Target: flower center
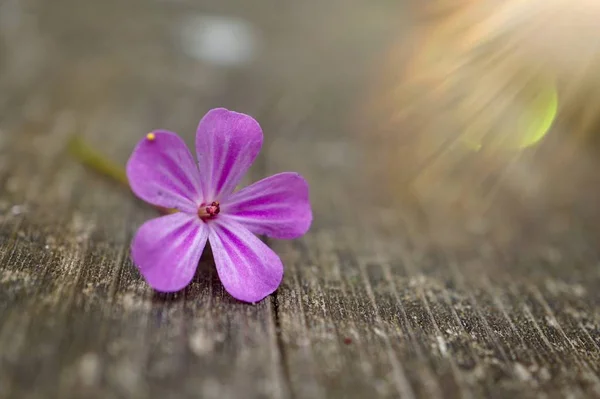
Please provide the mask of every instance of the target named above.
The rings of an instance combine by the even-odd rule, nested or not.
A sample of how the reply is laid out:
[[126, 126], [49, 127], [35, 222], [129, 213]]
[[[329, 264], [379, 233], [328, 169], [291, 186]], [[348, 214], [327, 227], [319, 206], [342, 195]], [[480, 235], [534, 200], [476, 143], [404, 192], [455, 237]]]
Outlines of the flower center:
[[213, 218], [220, 213], [220, 206], [219, 202], [215, 201], [214, 201], [209, 204], [202, 204], [198, 209], [198, 217], [203, 220], [209, 219]]

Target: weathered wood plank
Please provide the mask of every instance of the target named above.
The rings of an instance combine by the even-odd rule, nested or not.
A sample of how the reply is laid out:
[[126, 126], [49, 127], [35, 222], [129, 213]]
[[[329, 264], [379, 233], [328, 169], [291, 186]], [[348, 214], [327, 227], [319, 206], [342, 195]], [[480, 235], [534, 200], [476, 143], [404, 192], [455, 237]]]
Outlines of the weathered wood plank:
[[[381, 126], [357, 118], [374, 73], [373, 64], [399, 22], [410, 24], [406, 6], [392, 4], [375, 7], [369, 1], [258, 2], [252, 7], [233, 2], [81, 2], [70, 0], [17, 2], [5, 0], [0, 8], [33, 16], [20, 28], [0, 24], [1, 38], [22, 37], [28, 44], [21, 49], [10, 40], [1, 40], [0, 50], [12, 56], [34, 51], [33, 63], [21, 77], [14, 62], [0, 65], [0, 397], [128, 397], [359, 398], [600, 397], [600, 332], [598, 255], [594, 179], [575, 167], [563, 172], [554, 164], [545, 164], [546, 172], [557, 171], [557, 187], [582, 187], [569, 202], [541, 201], [539, 208], [518, 207], [503, 187], [532, 164], [532, 156], [513, 157], [508, 168], [477, 169], [484, 163], [466, 156], [434, 159], [435, 167], [411, 164], [414, 159], [394, 156], [395, 136], [372, 137]], [[150, 129], [162, 127], [180, 132], [191, 145], [198, 117], [217, 105], [256, 115], [265, 132], [265, 146], [248, 180], [287, 170], [299, 171], [310, 181], [315, 220], [310, 233], [297, 241], [267, 241], [281, 256], [287, 269], [281, 289], [258, 305], [236, 303], [221, 287], [209, 253], [204, 255], [192, 285], [173, 295], [156, 294], [146, 286], [129, 259], [129, 242], [137, 227], [155, 213], [117, 185], [77, 164], [66, 153], [67, 138], [75, 132], [122, 164], [139, 138]], [[260, 32], [262, 46], [254, 62], [242, 68], [219, 67], [182, 53], [178, 28], [188, 17], [209, 12], [245, 18]], [[446, 205], [443, 196], [457, 193], [467, 198], [481, 188], [486, 211], [474, 216]], [[536, 155], [541, 159], [554, 153], [548, 145]], [[548, 188], [538, 196], [560, 194], [559, 188]], [[585, 153], [587, 165], [598, 165], [594, 158]], [[405, 182], [412, 180], [418, 189], [411, 191]], [[415, 179], [407, 171], [420, 170]]]
[[[368, 388], [382, 396], [442, 396], [477, 397], [536, 396], [542, 394], [552, 397], [598, 395], [597, 366], [594, 332], [572, 330], [574, 323], [565, 304], [584, 295], [585, 314], [595, 314], [593, 290], [598, 274], [592, 271], [595, 257], [589, 253], [574, 268], [571, 260], [581, 256], [565, 236], [559, 250], [565, 258], [558, 264], [547, 264], [543, 247], [533, 246], [528, 254], [511, 253], [509, 261], [499, 252], [482, 258], [476, 246], [467, 253], [433, 245], [401, 220], [396, 223], [379, 219], [377, 207], [369, 205], [343, 185], [345, 169], [325, 177], [317, 156], [309, 166], [302, 159], [303, 151], [285, 152], [285, 148], [276, 148], [285, 155], [270, 155], [271, 165], [293, 164], [313, 181], [337, 182], [320, 186], [317, 201], [330, 218], [336, 215], [339, 219], [330, 223], [335, 227], [321, 226], [300, 243], [276, 243], [277, 250], [288, 258], [293, 279], [286, 279], [287, 290], [280, 291], [278, 298], [287, 350], [290, 373], [308, 368], [314, 362], [321, 366], [317, 376], [343, 381], [330, 388], [329, 397], [344, 391], [351, 398], [364, 396], [360, 388], [342, 389], [344, 379], [372, 381]], [[340, 350], [331, 351], [343, 342], [350, 329], [356, 333], [346, 350], [354, 356], [345, 368], [336, 368], [336, 358], [349, 356]], [[547, 283], [557, 278], [564, 290], [565, 302], [555, 299], [549, 305]], [[319, 138], [296, 135], [295, 149], [319, 146]], [[307, 349], [298, 349], [300, 343], [311, 348], [328, 348], [324, 359], [306, 357]], [[314, 316], [326, 323], [328, 334], [319, 333]], [[308, 376], [303, 375], [298, 396], [311, 396], [304, 389]], [[373, 353], [361, 362], [361, 356], [365, 343]], [[581, 350], [577, 341], [587, 342], [588, 350]], [[383, 225], [392, 232], [388, 235], [381, 233]], [[297, 316], [297, 306], [302, 306], [302, 319]], [[565, 325], [571, 326], [572, 337], [566, 332]], [[593, 321], [588, 328], [596, 329], [597, 321]], [[369, 212], [359, 213], [366, 206]], [[383, 219], [389, 211], [382, 212]]]
[[[38, 126], [43, 133], [31, 133], [24, 130], [29, 121], [20, 119], [10, 128], [17, 132], [8, 146], [14, 151], [7, 166], [11, 178], [22, 184], [12, 198], [5, 191], [3, 201], [12, 204], [26, 204], [28, 209], [17, 216], [14, 207], [7, 209], [3, 230], [7, 235], [3, 247], [4, 260], [2, 269], [4, 321], [1, 332], [3, 389], [16, 396], [94, 397], [168, 395], [175, 390], [185, 396], [244, 397], [284, 396], [287, 388], [283, 379], [277, 347], [272, 303], [268, 300], [254, 306], [236, 303], [222, 290], [210, 259], [203, 260], [197, 280], [184, 292], [172, 295], [154, 294], [141, 280], [128, 258], [128, 246], [135, 228], [154, 213], [130, 195], [128, 191], [90, 173], [65, 155], [67, 138], [73, 131], [50, 131], [52, 126]], [[143, 97], [143, 88], [137, 93], [116, 87], [101, 96], [89, 114], [77, 113], [79, 132], [105, 153], [122, 154], [154, 123], [172, 124], [174, 118], [159, 114], [147, 119], [150, 105]], [[197, 110], [187, 105], [182, 120], [198, 119]], [[184, 101], [168, 94], [162, 99], [175, 108]], [[43, 120], [52, 125], [59, 111], [53, 111]], [[64, 107], [77, 106], [76, 98], [66, 98]], [[53, 101], [51, 92], [38, 92], [48, 101]], [[39, 140], [39, 148], [28, 149], [32, 139]], [[185, 101], [194, 101], [197, 97], [187, 94]], [[185, 136], [193, 137], [193, 127]]]

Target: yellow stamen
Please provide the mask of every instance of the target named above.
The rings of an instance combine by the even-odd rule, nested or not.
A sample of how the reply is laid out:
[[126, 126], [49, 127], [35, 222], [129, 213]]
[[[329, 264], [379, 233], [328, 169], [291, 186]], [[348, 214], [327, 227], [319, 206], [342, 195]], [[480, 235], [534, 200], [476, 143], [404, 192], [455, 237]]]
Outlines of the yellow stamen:
[[154, 141], [156, 137], [154, 133], [149, 133], [146, 135], [146, 139], [149, 141]]

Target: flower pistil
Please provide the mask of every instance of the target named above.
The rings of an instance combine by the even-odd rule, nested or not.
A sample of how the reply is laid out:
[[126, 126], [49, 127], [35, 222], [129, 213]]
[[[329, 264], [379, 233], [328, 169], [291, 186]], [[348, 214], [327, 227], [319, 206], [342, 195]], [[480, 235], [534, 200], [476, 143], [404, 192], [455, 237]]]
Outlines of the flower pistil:
[[214, 201], [209, 204], [210, 205], [202, 204], [198, 209], [198, 217], [203, 220], [205, 221], [205, 220], [213, 218], [220, 213], [220, 206], [219, 202], [215, 201]]

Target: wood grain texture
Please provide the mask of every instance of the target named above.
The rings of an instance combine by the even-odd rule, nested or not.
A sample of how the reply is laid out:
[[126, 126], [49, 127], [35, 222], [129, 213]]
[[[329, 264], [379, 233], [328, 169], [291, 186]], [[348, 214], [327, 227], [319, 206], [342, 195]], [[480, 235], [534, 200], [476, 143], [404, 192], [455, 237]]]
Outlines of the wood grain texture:
[[[384, 165], [380, 153], [390, 142], [364, 146], [365, 130], [373, 135], [377, 127], [358, 119], [379, 52], [383, 52], [398, 24], [410, 25], [409, 7], [383, 2], [378, 8], [366, 1], [257, 2], [252, 8], [236, 2], [92, 1], [58, 0], [54, 2], [4, 0], [0, 5], [0, 30], [2, 58], [0, 73], [0, 398], [196, 398], [425, 398], [600, 397], [599, 233], [593, 204], [599, 190], [583, 183], [571, 208], [540, 208], [537, 215], [523, 215], [501, 196], [494, 196], [492, 215], [479, 221], [496, 229], [451, 223], [455, 218], [404, 188], [399, 164]], [[192, 145], [197, 120], [210, 108], [223, 106], [254, 115], [264, 128], [266, 144], [247, 181], [285, 170], [300, 171], [310, 182], [315, 224], [305, 237], [292, 241], [266, 240], [283, 259], [286, 269], [283, 285], [270, 297], [255, 305], [236, 302], [221, 287], [209, 252], [203, 256], [194, 282], [182, 292], [165, 296], [148, 288], [129, 259], [129, 243], [138, 225], [155, 214], [122, 187], [83, 168], [66, 153], [67, 139], [76, 132], [117, 162], [124, 163], [137, 140], [151, 129], [164, 127], [178, 132]], [[183, 53], [177, 30], [188, 17], [225, 14], [249, 21], [259, 33], [260, 49], [250, 65], [223, 68]], [[503, 229], [513, 234], [502, 240]]]

